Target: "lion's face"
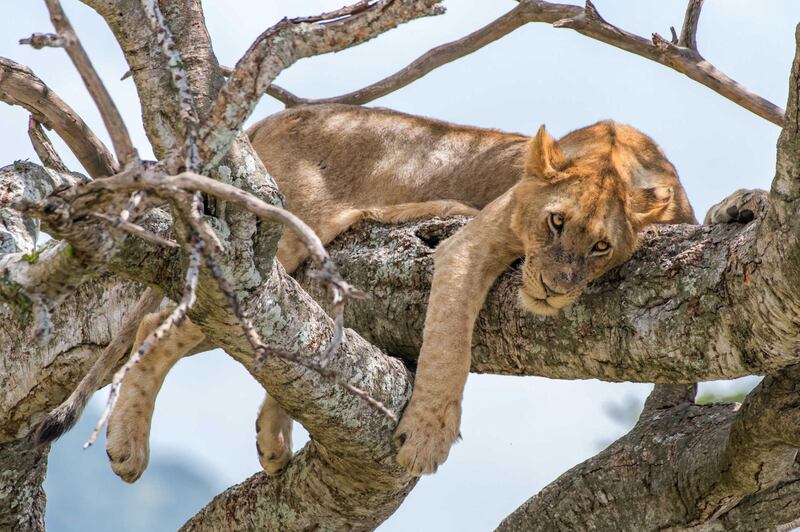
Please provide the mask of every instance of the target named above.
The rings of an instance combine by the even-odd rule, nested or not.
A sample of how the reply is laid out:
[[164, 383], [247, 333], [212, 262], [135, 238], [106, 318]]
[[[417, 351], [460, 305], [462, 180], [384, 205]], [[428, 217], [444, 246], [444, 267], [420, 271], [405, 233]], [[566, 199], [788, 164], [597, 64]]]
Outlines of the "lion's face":
[[665, 211], [671, 198], [671, 189], [662, 187], [633, 190], [609, 157], [599, 154], [582, 157], [578, 160], [569, 160], [542, 128], [530, 143], [526, 167], [527, 176], [515, 188], [512, 228], [523, 244], [525, 252], [519, 296], [523, 307], [535, 314], [552, 315], [575, 301], [590, 282], [629, 259], [637, 245], [639, 230]]

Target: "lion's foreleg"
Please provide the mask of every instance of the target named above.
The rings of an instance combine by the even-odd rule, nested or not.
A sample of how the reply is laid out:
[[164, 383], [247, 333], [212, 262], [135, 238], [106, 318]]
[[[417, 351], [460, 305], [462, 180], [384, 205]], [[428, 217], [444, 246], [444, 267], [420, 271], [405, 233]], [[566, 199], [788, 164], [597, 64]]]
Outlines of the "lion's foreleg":
[[471, 361], [471, 342], [474, 323], [492, 284], [498, 276], [520, 253], [518, 244], [510, 233], [507, 215], [502, 204], [490, 205], [477, 217], [439, 247], [436, 252], [433, 279], [413, 393], [395, 434], [395, 443], [399, 447], [397, 461], [415, 475], [431, 473], [447, 458], [451, 446], [459, 436], [461, 400]]

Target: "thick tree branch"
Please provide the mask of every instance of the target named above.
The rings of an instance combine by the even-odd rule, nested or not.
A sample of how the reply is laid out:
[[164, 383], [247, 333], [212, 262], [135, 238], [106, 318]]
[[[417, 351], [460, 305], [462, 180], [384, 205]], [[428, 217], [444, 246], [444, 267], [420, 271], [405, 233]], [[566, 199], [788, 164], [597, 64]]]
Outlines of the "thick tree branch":
[[[538, 317], [525, 313], [517, 303], [518, 273], [512, 270], [497, 280], [477, 321], [473, 343], [472, 371], [483, 373], [544, 376], [554, 378], [673, 383], [732, 378], [752, 374], [767, 374], [796, 362], [800, 314], [786, 309], [798, 308], [794, 286], [772, 277], [782, 259], [764, 260], [763, 240], [757, 240], [758, 221], [747, 225], [687, 226], [661, 226], [643, 234], [640, 249], [628, 263], [591, 285], [578, 302], [557, 317]], [[391, 227], [366, 222], [342, 236], [328, 247], [343, 276], [373, 296], [370, 300], [355, 302], [346, 309], [345, 321], [372, 342], [391, 353], [414, 359], [420, 347], [433, 258], [433, 247], [462, 226], [465, 219], [420, 221]], [[319, 293], [301, 274], [300, 281], [312, 295]]]
[[30, 112], [37, 121], [54, 130], [66, 143], [90, 176], [95, 178], [111, 175], [117, 171], [117, 166], [113, 156], [107, 148], [78, 115], [66, 103], [27, 68], [0, 56], [0, 100], [12, 105], [20, 105]]
[[[795, 487], [799, 479], [795, 458], [800, 441], [796, 429], [800, 408], [798, 404], [798, 368], [794, 366], [766, 379], [749, 394], [741, 408], [733, 404], [695, 405], [691, 396], [661, 404], [658, 408], [646, 408], [634, 429], [603, 452], [569, 471], [525, 503], [500, 524], [498, 531], [571, 529], [624, 530], [684, 529], [715, 530], [764, 530], [773, 529], [797, 518]], [[662, 402], [652, 396], [675, 395], [675, 385], [660, 385], [655, 388], [647, 403]], [[568, 509], [592, 507], [591, 513]], [[644, 502], [655, 496], [659, 497], [656, 505]], [[757, 505], [761, 506], [758, 511], [742, 511]], [[784, 510], [788, 505], [794, 512]]]

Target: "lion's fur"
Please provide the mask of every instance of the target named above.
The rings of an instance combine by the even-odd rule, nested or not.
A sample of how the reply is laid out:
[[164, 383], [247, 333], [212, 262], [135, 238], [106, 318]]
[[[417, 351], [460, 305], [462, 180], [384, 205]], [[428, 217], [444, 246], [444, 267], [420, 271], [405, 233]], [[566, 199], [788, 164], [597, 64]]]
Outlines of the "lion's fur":
[[[285, 206], [312, 227], [326, 244], [362, 218], [390, 222], [455, 214], [478, 215], [436, 250], [433, 281], [413, 397], [396, 432], [399, 462], [415, 474], [432, 472], [443, 461], [458, 435], [461, 395], [469, 368], [472, 326], [492, 282], [514, 259], [525, 257], [520, 300], [533, 313], [550, 314], [575, 300], [590, 281], [629, 258], [636, 246], [636, 232], [649, 223], [696, 222], [674, 168], [651, 138], [631, 127], [607, 121], [574, 131], [556, 142], [542, 127], [534, 137], [456, 125], [388, 110], [338, 105], [293, 108], [266, 118], [248, 130], [252, 144], [287, 200]], [[290, 421], [280, 407], [268, 399], [259, 418], [258, 450], [263, 467], [271, 473], [280, 470], [290, 458]], [[286, 270], [292, 272], [308, 254], [291, 231], [285, 231], [277, 255]], [[151, 411], [152, 399], [127, 391], [144, 389], [125, 384], [116, 410], [120, 412]], [[143, 375], [158, 365], [166, 372], [171, 363], [154, 364], [151, 359], [177, 360], [182, 353], [164, 353], [165, 346], [160, 346], [139, 363]], [[126, 419], [125, 430], [140, 433], [125, 441], [146, 441], [150, 415]], [[120, 438], [109, 438], [109, 456], [134, 456], [136, 451]], [[563, 232], [555, 233], [547, 217], [556, 211], [565, 218]], [[602, 240], [612, 247], [602, 257], [589, 252], [595, 242]], [[194, 342], [200, 330], [188, 321], [180, 326]], [[146, 388], [155, 395], [161, 381]], [[130, 479], [139, 475], [125, 471]]]

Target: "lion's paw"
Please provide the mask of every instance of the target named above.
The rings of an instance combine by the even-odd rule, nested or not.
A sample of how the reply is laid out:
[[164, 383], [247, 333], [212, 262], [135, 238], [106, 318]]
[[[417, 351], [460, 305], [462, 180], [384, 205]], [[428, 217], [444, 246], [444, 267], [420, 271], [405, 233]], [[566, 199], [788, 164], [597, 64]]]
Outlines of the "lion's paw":
[[740, 189], [710, 208], [704, 220], [704, 224], [733, 223], [747, 223], [760, 216], [766, 211], [768, 204], [768, 192], [760, 189]]
[[123, 426], [116, 426], [115, 420], [113, 416], [108, 425], [106, 447], [106, 452], [110, 461], [112, 469], [123, 481], [130, 483], [135, 482], [143, 473], [147, 467], [149, 460], [149, 453], [148, 432], [136, 426], [136, 422], [132, 424], [133, 430], [123, 430]]
[[415, 401], [413, 397], [394, 434], [394, 442], [398, 451], [396, 459], [399, 464], [414, 476], [435, 473], [440, 465], [447, 459], [451, 446], [459, 439], [460, 405], [458, 401], [447, 403], [443, 405], [424, 404], [420, 406], [425, 401]]
[[258, 430], [257, 435], [256, 449], [258, 453], [259, 461], [264, 471], [269, 475], [276, 475], [282, 471], [289, 463], [293, 455], [291, 447], [291, 432], [282, 431], [275, 434], [270, 434], [268, 430]]

